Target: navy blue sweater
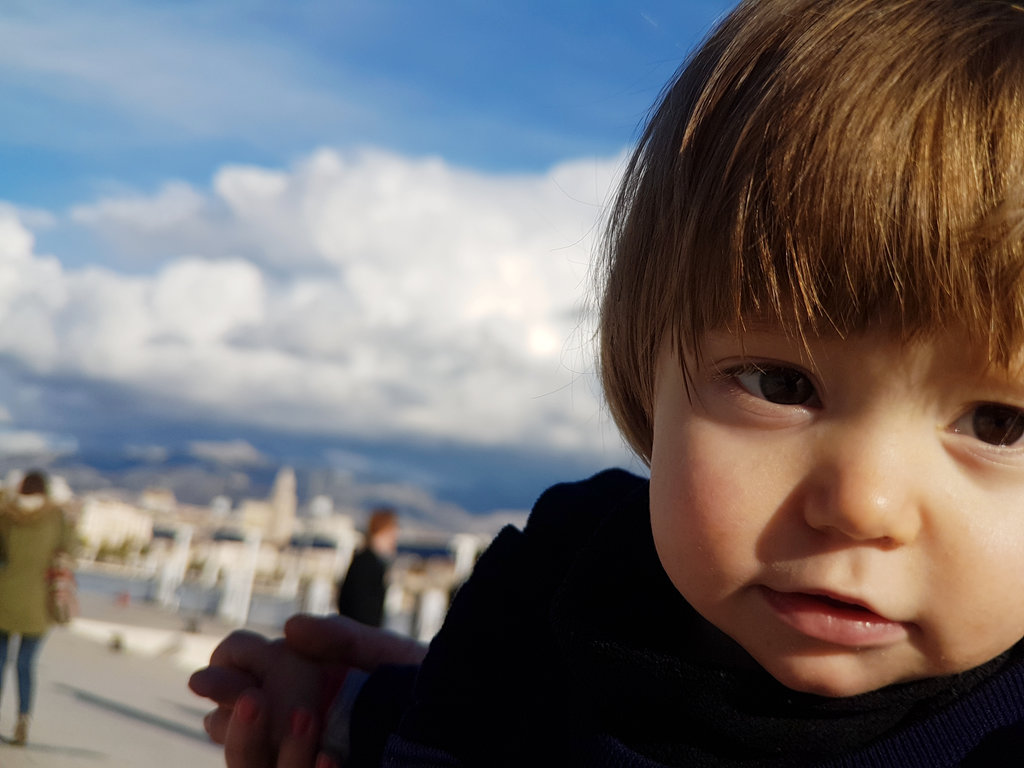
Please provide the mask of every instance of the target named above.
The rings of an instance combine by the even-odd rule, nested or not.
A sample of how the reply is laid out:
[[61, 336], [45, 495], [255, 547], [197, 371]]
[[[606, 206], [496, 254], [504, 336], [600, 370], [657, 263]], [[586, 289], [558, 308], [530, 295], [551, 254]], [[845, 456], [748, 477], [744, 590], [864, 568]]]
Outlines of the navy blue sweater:
[[835, 699], [794, 692], [775, 681], [736, 644], [696, 614], [669, 581], [658, 561], [650, 531], [647, 480], [613, 469], [580, 483], [555, 486], [540, 498], [524, 532], [508, 527], [497, 537], [457, 596], [420, 669], [385, 669], [370, 677], [353, 712], [353, 760], [347, 765], [423, 766], [628, 766], [632, 768], [778, 766], [939, 768], [943, 766], [1023, 766], [1024, 754], [1024, 643], [980, 668], [959, 675], [896, 685], [856, 697]]

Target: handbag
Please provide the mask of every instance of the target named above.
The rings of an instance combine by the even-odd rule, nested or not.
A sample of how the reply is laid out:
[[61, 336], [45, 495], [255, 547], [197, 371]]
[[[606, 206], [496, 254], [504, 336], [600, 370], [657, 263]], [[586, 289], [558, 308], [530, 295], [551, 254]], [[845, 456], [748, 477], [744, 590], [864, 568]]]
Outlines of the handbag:
[[78, 615], [79, 609], [77, 594], [77, 585], [70, 556], [64, 553], [57, 553], [46, 573], [47, 585], [47, 608], [50, 619], [59, 624], [66, 624]]

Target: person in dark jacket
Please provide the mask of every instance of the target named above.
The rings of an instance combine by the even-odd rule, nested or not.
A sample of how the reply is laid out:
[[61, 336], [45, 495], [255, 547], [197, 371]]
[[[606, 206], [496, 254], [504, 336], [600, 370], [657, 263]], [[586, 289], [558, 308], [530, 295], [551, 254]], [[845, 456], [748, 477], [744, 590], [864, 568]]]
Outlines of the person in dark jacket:
[[[614, 470], [543, 493], [524, 530], [505, 529], [482, 556], [420, 664], [401, 669], [361, 655], [373, 638], [340, 622], [304, 618], [287, 625], [284, 644], [229, 637], [217, 658], [232, 660], [195, 681], [218, 705], [206, 728], [224, 744], [229, 768], [313, 766], [312, 734], [278, 726], [335, 692], [322, 747], [347, 767], [566, 766], [650, 768], [930, 768], [1020, 766], [1024, 755], [1024, 221], [1024, 6], [1014, 0], [743, 0], [716, 28], [664, 92], [626, 169], [607, 230], [600, 323], [600, 363], [604, 392], [619, 429], [650, 470], [650, 480]], [[321, 672], [283, 702], [277, 655]], [[242, 669], [255, 690], [217, 683]], [[362, 670], [340, 679], [330, 661]], [[234, 652], [248, 641], [251, 659]]]
[[372, 512], [368, 523], [365, 547], [355, 554], [344, 578], [339, 585], [337, 603], [338, 613], [370, 626], [377, 627], [383, 626], [388, 567], [397, 550], [398, 519], [394, 510], [382, 508]]

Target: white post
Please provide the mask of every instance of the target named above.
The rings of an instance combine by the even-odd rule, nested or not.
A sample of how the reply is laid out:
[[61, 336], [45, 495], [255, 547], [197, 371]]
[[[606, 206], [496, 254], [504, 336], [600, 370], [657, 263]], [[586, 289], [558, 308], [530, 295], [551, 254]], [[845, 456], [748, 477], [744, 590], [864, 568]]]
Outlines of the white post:
[[327, 615], [332, 611], [331, 600], [333, 592], [333, 584], [327, 576], [321, 573], [317, 573], [312, 577], [305, 595], [305, 604], [303, 608], [306, 612], [315, 615]]
[[184, 579], [188, 564], [193, 530], [192, 525], [181, 525], [176, 531], [173, 545], [160, 567], [157, 594], [157, 600], [161, 606], [178, 609], [180, 598], [177, 591]]
[[207, 556], [200, 577], [200, 586], [205, 590], [211, 590], [216, 586], [222, 565], [223, 557], [223, 542], [212, 542], [207, 547]]
[[241, 626], [247, 622], [250, 607], [261, 539], [260, 534], [255, 532], [247, 532], [236, 561], [233, 565], [227, 568], [223, 595], [218, 610], [218, 615], [225, 620]]
[[417, 625], [414, 629], [414, 635], [420, 642], [429, 642], [440, 628], [443, 622], [448, 602], [447, 596], [441, 589], [434, 587], [429, 587], [420, 594], [417, 615]]
[[449, 542], [449, 548], [454, 557], [454, 571], [453, 576], [455, 583], [459, 583], [467, 577], [475, 564], [480, 548], [480, 537], [470, 534], [460, 533], [454, 535]]
[[334, 558], [332, 566], [332, 570], [335, 580], [340, 580], [346, 573], [351, 563], [357, 542], [357, 538], [355, 532], [348, 528], [340, 528], [335, 532], [336, 544], [334, 552]]
[[277, 589], [277, 596], [286, 599], [294, 599], [299, 595], [300, 585], [299, 565], [296, 558], [289, 552], [283, 575]]

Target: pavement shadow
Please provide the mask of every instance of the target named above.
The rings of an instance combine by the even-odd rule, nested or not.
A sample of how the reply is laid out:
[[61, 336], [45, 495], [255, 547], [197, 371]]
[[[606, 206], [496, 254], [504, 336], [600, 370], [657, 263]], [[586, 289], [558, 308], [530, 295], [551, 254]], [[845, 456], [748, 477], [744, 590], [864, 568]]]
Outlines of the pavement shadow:
[[211, 702], [209, 706], [195, 705], [188, 705], [167, 699], [161, 699], [162, 702], [177, 709], [188, 716], [201, 720], [216, 706]]
[[171, 732], [175, 734], [207, 744], [211, 743], [209, 737], [204, 730], [189, 727], [170, 719], [137, 708], [74, 686], [59, 683], [54, 686], [71, 694], [78, 701], [96, 706], [143, 723]]
[[[46, 754], [52, 754], [96, 760], [108, 757], [107, 753], [64, 745], [48, 744], [31, 741], [24, 745], [13, 745], [10, 739], [0, 736], [0, 744], [11, 749], [31, 754], [39, 753]], [[4, 760], [0, 759], [0, 765], [5, 764]]]

